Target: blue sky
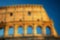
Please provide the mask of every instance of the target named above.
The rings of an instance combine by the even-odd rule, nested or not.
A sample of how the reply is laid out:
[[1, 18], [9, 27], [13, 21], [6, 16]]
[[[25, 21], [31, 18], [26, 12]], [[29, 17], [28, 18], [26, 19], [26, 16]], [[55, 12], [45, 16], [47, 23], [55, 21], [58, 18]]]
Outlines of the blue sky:
[[24, 4], [39, 4], [43, 5], [48, 14], [48, 15], [52, 20], [53, 18], [54, 24], [54, 25], [58, 34], [60, 35], [60, 0], [0, 0], [0, 6], [6, 6], [11, 5]]

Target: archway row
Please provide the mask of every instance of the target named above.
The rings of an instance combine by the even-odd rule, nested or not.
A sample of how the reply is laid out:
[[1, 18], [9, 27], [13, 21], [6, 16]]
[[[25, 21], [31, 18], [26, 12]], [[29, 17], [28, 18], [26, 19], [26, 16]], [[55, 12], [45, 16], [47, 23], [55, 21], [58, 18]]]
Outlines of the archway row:
[[[19, 26], [18, 29], [18, 34], [24, 34], [24, 30], [23, 26]], [[33, 30], [32, 26], [28, 26], [27, 29], [27, 34], [33, 34]], [[38, 34], [42, 34], [42, 30], [41, 26], [37, 26], [36, 29], [36, 33]], [[10, 35], [13, 35], [14, 33], [14, 28], [12, 27], [10, 27], [8, 31], [9, 36]], [[46, 35], [50, 35], [51, 34], [51, 30], [48, 25], [46, 28]], [[3, 36], [4, 34], [4, 28], [1, 28], [0, 31], [0, 36]]]

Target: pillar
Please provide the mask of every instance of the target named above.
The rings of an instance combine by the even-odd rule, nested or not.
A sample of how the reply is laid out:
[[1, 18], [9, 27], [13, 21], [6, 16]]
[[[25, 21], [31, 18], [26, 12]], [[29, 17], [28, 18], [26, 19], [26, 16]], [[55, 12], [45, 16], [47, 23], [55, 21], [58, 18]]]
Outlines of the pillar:
[[33, 28], [33, 35], [36, 35], [36, 27], [38, 26], [34, 25]]
[[28, 35], [27, 34], [27, 25], [24, 25], [24, 36]]
[[7, 24], [5, 27], [4, 37], [7, 37], [8, 35], [9, 26]]
[[45, 36], [46, 36], [46, 27], [44, 26], [42, 26], [42, 35]]
[[18, 36], [17, 33], [18, 35], [17, 31], [18, 33], [18, 26], [19, 25], [15, 24], [14, 29], [14, 37]]
[[56, 31], [54, 27], [55, 26], [51, 26], [51, 32], [52, 30], [51, 34], [56, 37], [58, 36]]

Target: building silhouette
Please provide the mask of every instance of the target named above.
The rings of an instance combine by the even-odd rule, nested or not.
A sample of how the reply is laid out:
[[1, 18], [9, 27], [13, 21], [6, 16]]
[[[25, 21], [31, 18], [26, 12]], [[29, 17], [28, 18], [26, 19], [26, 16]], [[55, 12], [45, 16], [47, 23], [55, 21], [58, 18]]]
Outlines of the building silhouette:
[[53, 23], [52, 19], [49, 18], [43, 6], [41, 5], [30, 5], [26, 4], [28, 5], [16, 5], [12, 6], [0, 7], [0, 40], [56, 40], [54, 39], [59, 40], [59, 39], [58, 35], [54, 27], [54, 23]]

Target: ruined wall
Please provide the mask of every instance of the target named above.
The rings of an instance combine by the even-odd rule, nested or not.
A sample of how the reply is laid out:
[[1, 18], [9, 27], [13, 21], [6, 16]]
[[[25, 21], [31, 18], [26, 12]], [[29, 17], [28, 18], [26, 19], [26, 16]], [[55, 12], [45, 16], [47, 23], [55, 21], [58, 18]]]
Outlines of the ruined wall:
[[[42, 5], [20, 5], [16, 6], [9, 6], [0, 8], [0, 23], [3, 22], [4, 23], [5, 21], [5, 24], [4, 29], [5, 27], [4, 33], [5, 31], [4, 36], [6, 37], [10, 36], [8, 34], [8, 28], [9, 30], [10, 26], [13, 26], [14, 30], [14, 35], [12, 36], [16, 37], [19, 36], [23, 36], [23, 35], [18, 34], [17, 32], [18, 30], [17, 31], [18, 27], [19, 26], [23, 26], [24, 30], [24, 36], [30, 36], [32, 36], [34, 33], [34, 36], [47, 36], [46, 33], [46, 27], [48, 26], [51, 30], [51, 35], [49, 36], [57, 36], [57, 33], [56, 32], [52, 21], [48, 16]], [[27, 34], [27, 28], [30, 24], [31, 25], [33, 29], [33, 34], [29, 34], [31, 35]], [[42, 34], [36, 34], [36, 28], [37, 26], [41, 26], [42, 30]], [[2, 24], [2, 26], [3, 26], [3, 25]]]

